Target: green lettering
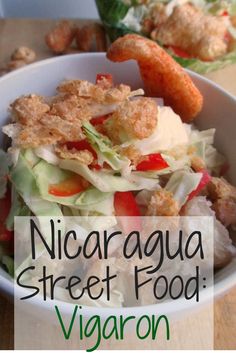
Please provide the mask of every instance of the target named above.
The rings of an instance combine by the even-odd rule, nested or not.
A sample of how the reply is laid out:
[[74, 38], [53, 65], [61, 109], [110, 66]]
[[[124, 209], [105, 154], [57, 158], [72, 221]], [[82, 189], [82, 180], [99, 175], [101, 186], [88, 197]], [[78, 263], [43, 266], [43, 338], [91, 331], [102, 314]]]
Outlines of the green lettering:
[[159, 316], [157, 320], [157, 322], [155, 322], [155, 317], [156, 319], [155, 315], [152, 315], [152, 338], [153, 340], [156, 339], [157, 334], [157, 330], [160, 322], [163, 318], [164, 319], [166, 324], [166, 339], [169, 340], [170, 340], [170, 330], [168, 318], [164, 315]]
[[74, 309], [74, 310], [70, 324], [68, 332], [66, 331], [64, 323], [59, 310], [57, 306], [55, 306], [56, 313], [62, 329], [64, 336], [64, 337], [67, 341], [70, 337], [71, 333], [74, 323], [76, 315], [78, 309], [78, 305], [76, 305]]
[[[93, 334], [96, 328], [97, 328], [97, 340], [95, 344], [92, 348], [87, 349], [87, 352], [91, 352], [97, 349], [100, 344], [101, 340], [101, 321], [100, 316], [96, 315], [90, 318], [86, 324], [84, 331], [85, 338], [86, 337], [91, 337]], [[92, 322], [92, 326], [90, 330], [89, 327]], [[93, 322], [94, 320], [94, 324]]]
[[[109, 316], [107, 320], [105, 322], [103, 328], [102, 335], [104, 339], [109, 339], [115, 332], [115, 337], [118, 341], [119, 337], [119, 336], [117, 328], [117, 320], [116, 316]], [[112, 325], [112, 327], [109, 333], [107, 335], [106, 330], [110, 330], [109, 329], [108, 325]]]
[[133, 316], [128, 316], [128, 317], [124, 319], [122, 315], [120, 317], [120, 340], [123, 340], [124, 338], [124, 328], [127, 322], [131, 320], [133, 320], [137, 317]]
[[[149, 336], [151, 329], [151, 324], [150, 317], [147, 315], [145, 315], [141, 317], [138, 321], [136, 327], [136, 333], [138, 338], [142, 340], [147, 338]], [[148, 329], [145, 335], [143, 336], [141, 336], [140, 331], [140, 326], [142, 322], [142, 320], [143, 320], [146, 319], [148, 324]]]

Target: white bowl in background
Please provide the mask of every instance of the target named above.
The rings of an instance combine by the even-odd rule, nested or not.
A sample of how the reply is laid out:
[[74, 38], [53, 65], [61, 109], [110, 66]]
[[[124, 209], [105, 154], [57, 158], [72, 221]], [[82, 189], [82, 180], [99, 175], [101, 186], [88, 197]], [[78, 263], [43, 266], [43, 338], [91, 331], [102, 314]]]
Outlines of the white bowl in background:
[[[38, 62], [8, 74], [0, 79], [0, 126], [4, 125], [8, 119], [8, 108], [10, 103], [19, 96], [25, 94], [34, 93], [44, 95], [53, 95], [58, 84], [65, 79], [84, 79], [94, 82], [97, 72], [107, 72], [112, 74], [116, 83], [127, 83], [134, 89], [142, 87], [142, 82], [137, 65], [134, 61], [116, 64], [107, 60], [104, 53], [89, 53], [85, 54], [79, 54], [69, 55], [53, 58]], [[216, 138], [215, 145], [227, 158], [230, 164], [229, 180], [236, 185], [236, 158], [235, 147], [236, 125], [236, 99], [211, 81], [193, 72], [188, 72], [193, 80], [204, 96], [204, 104], [202, 112], [194, 123], [201, 129], [216, 128]], [[215, 286], [214, 290], [215, 296], [221, 295], [227, 291], [236, 284], [236, 258], [231, 263], [216, 273], [215, 278]], [[8, 275], [0, 268], [0, 290], [8, 296], [13, 296], [13, 284]], [[119, 309], [119, 315], [122, 309], [128, 315], [152, 314], [154, 306], [148, 306], [144, 307], [126, 308]], [[117, 313], [117, 309], [101, 308], [86, 308], [87, 315], [95, 314], [99, 312], [103, 317]], [[43, 305], [45, 310], [49, 313], [52, 308], [52, 304], [47, 302], [42, 304], [35, 296], [31, 302], [35, 310], [41, 310]], [[64, 303], [61, 309], [64, 315], [68, 314], [71, 315], [71, 304]], [[181, 306], [168, 305], [166, 312], [171, 313], [182, 310]], [[209, 300], [210, 292], [206, 291], [202, 302], [206, 302]], [[15, 294], [16, 298], [20, 298], [20, 290], [16, 289]], [[3, 141], [3, 134], [0, 132], [0, 146]]]

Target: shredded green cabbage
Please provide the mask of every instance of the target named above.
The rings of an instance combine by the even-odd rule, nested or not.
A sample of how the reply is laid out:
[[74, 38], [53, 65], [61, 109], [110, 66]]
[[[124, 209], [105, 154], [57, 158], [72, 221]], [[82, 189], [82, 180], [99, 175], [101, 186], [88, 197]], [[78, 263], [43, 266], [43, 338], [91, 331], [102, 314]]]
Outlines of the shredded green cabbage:
[[177, 201], [180, 208], [185, 204], [188, 198], [189, 194], [197, 188], [200, 182], [202, 177], [202, 173], [193, 173], [182, 171], [178, 171], [174, 173], [173, 173], [167, 184], [165, 188], [168, 191], [172, 192], [174, 199]]
[[[58, 204], [44, 200], [42, 198], [39, 191], [36, 181], [36, 177], [31, 166], [26, 159], [22, 153], [19, 156], [18, 162], [15, 167], [11, 170], [10, 175], [10, 179], [16, 190], [20, 194], [23, 199], [25, 203], [33, 213], [36, 216], [45, 216], [49, 215], [54, 216], [62, 216], [61, 210]], [[28, 152], [27, 155], [28, 158]]]
[[9, 172], [10, 163], [8, 154], [2, 150], [0, 150], [0, 199], [4, 197], [7, 189], [7, 176]]
[[131, 174], [130, 180], [127, 179], [121, 176], [117, 176], [103, 171], [95, 171], [91, 170], [86, 166], [81, 164], [77, 161], [71, 160], [62, 160], [59, 165], [63, 169], [72, 171], [82, 176], [83, 177], [99, 190], [106, 193], [119, 191], [120, 192], [140, 190], [144, 188], [145, 186], [150, 189], [154, 187], [157, 183], [157, 179], [150, 180], [148, 177], [147, 179], [143, 178], [137, 178]]
[[117, 152], [112, 145], [111, 141], [105, 136], [97, 132], [97, 130], [88, 122], [87, 122], [83, 124], [83, 129], [86, 136], [91, 145], [92, 145], [98, 156], [98, 160], [101, 165], [105, 162], [109, 164], [113, 170], [120, 171], [125, 168], [128, 168], [130, 161], [126, 158], [122, 156], [118, 153]]

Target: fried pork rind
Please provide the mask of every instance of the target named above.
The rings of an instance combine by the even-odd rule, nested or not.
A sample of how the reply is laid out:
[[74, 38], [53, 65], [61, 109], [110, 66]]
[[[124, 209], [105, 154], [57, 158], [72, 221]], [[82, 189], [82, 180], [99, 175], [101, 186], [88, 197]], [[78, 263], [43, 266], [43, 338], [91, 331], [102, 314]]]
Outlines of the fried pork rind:
[[123, 147], [121, 150], [121, 154], [126, 157], [133, 162], [134, 165], [137, 165], [140, 161], [142, 157], [140, 151], [136, 148], [134, 146], [130, 145], [131, 146]]
[[218, 219], [227, 227], [236, 225], [236, 187], [228, 183], [225, 179], [213, 177], [207, 186], [207, 192], [208, 196], [213, 203], [212, 209], [215, 211], [217, 219]]
[[208, 61], [212, 61], [222, 56], [227, 53], [228, 46], [224, 39], [211, 35], [213, 36], [204, 37], [200, 40], [196, 46], [191, 51], [195, 54], [192, 54], [199, 58], [202, 60]]
[[36, 59], [36, 55], [34, 51], [28, 47], [22, 46], [18, 48], [13, 52], [13, 53], [11, 57], [12, 60], [15, 61], [23, 61], [27, 64], [31, 63]]
[[179, 213], [179, 206], [177, 202], [173, 197], [173, 195], [171, 192], [167, 191], [164, 189], [160, 189], [155, 191], [154, 191], [149, 204], [148, 207], [146, 215], [149, 216], [177, 216]]
[[63, 119], [58, 116], [52, 115], [47, 114], [42, 117], [40, 121], [43, 126], [49, 131], [58, 136], [60, 136], [60, 141], [64, 142], [69, 141], [76, 141], [80, 140], [84, 138], [84, 135], [81, 128], [81, 122], [80, 120], [71, 122]]
[[32, 94], [33, 95], [25, 96], [21, 97], [14, 101], [11, 105], [12, 112], [14, 117], [16, 121], [23, 125], [30, 125], [28, 126], [34, 125], [40, 120], [42, 116], [50, 110], [50, 106], [44, 102], [42, 97]]
[[90, 165], [94, 160], [94, 158], [91, 152], [87, 150], [83, 150], [79, 151], [78, 150], [74, 148], [72, 149], [68, 149], [66, 145], [56, 146], [55, 151], [61, 159], [67, 159], [78, 160], [81, 164]]
[[10, 61], [8, 62], [5, 68], [1, 69], [3, 74], [5, 74], [10, 71], [26, 66], [28, 64], [32, 63], [36, 58], [36, 53], [31, 49], [27, 47], [22, 46], [14, 50], [14, 52], [12, 53]]
[[106, 130], [108, 135], [112, 140], [113, 142], [118, 144], [121, 142], [123, 142], [121, 136], [125, 136], [127, 140], [128, 139], [141, 139], [149, 137], [153, 132], [157, 126], [158, 116], [158, 108], [156, 103], [153, 99], [149, 98], [139, 98], [132, 101], [127, 100], [120, 104], [118, 108], [112, 115], [108, 122]]
[[7, 65], [7, 72], [10, 71], [12, 71], [23, 67], [27, 65], [27, 63], [23, 60], [10, 60]]
[[105, 94], [104, 102], [109, 104], [118, 103], [123, 101], [129, 97], [131, 96], [131, 90], [129, 86], [122, 84], [121, 84], [116, 87], [110, 89], [109, 88]]
[[80, 122], [74, 123], [64, 120], [57, 116], [49, 115], [44, 115], [38, 124], [26, 126], [20, 129], [19, 133], [14, 135], [14, 145], [18, 146], [22, 148], [35, 148], [41, 146], [54, 144], [58, 142], [77, 141], [84, 138], [81, 128]]
[[162, 3], [154, 3], [149, 13], [149, 16], [144, 19], [142, 25], [142, 31], [147, 34], [150, 35], [152, 31], [156, 28], [160, 27], [161, 25], [165, 23], [168, 17], [166, 13], [166, 9], [164, 4]]
[[146, 94], [155, 97], [163, 97], [166, 105], [170, 105], [176, 113], [180, 115], [183, 121], [188, 122], [192, 121], [201, 110], [203, 103], [203, 98], [200, 92], [194, 84], [188, 74], [182, 69], [180, 65], [176, 62], [156, 43], [151, 40], [135, 34], [128, 34], [116, 40], [109, 49], [107, 55], [108, 59], [115, 62], [121, 62], [133, 59], [137, 60], [142, 78], [146, 89]]
[[64, 95], [60, 95], [55, 97], [52, 102], [51, 107], [50, 114], [60, 116], [62, 119], [70, 121], [81, 120], [86, 120], [90, 118], [91, 116], [91, 108], [90, 110], [91, 101], [85, 98], [79, 97], [73, 94], [66, 94]]
[[[12, 112], [15, 119], [20, 126], [18, 133], [13, 138], [15, 144], [25, 148], [31, 147], [35, 148], [41, 145], [47, 145], [59, 142], [79, 140], [84, 137], [81, 127], [81, 120], [77, 119], [80, 117], [74, 116], [75, 112], [71, 110], [73, 99], [67, 105], [62, 102], [60, 107], [57, 105], [53, 106], [53, 110], [50, 112], [50, 106], [44, 102], [42, 97], [34, 95], [18, 98], [11, 106]], [[56, 113], [58, 109], [62, 116], [53, 115], [54, 110]], [[69, 119], [73, 117], [72, 122], [67, 118], [70, 113]], [[64, 109], [63, 112], [62, 105]]]
[[[207, 201], [205, 197], [202, 196], [195, 197], [185, 205], [183, 216], [210, 216], [214, 217], [214, 265], [216, 268], [220, 268], [226, 265], [231, 259], [233, 254], [235, 254], [235, 249], [232, 244], [232, 240], [230, 239], [228, 230], [224, 226], [224, 225], [217, 220], [215, 216], [215, 212], [211, 209], [212, 205], [211, 202]], [[203, 241], [207, 242], [207, 236]], [[206, 242], [205, 245], [206, 248]]]
[[207, 185], [207, 189], [208, 195], [211, 201], [216, 201], [219, 199], [234, 199], [236, 202], [236, 188], [230, 184], [223, 178], [212, 177], [210, 181]]
[[58, 92], [65, 94], [69, 94], [82, 97], [90, 97], [94, 95], [94, 91], [96, 90], [96, 86], [95, 85], [88, 81], [82, 80], [67, 80], [63, 82], [57, 87]]
[[68, 49], [72, 42], [75, 35], [75, 31], [73, 27], [70, 25], [68, 21], [62, 21], [53, 29], [45, 36], [45, 39], [46, 43], [51, 50], [55, 53], [59, 54], [64, 52]]
[[[6, 128], [6, 133], [10, 132], [14, 145], [24, 148], [30, 147], [34, 148], [42, 145], [46, 145], [70, 141], [77, 141], [83, 139], [82, 124], [85, 120], [89, 120], [93, 117], [107, 114], [113, 112], [121, 102], [125, 100], [129, 97], [142, 94], [142, 90], [131, 92], [130, 86], [120, 85], [117, 87], [113, 87], [108, 83], [95, 85], [87, 81], [76, 80], [72, 81], [67, 81], [61, 84], [58, 88], [59, 94], [46, 103], [41, 96], [34, 95], [24, 96], [17, 99], [11, 106], [12, 115], [14, 120], [19, 126], [16, 131], [16, 124], [12, 127]], [[91, 153], [75, 155], [75, 151], [71, 152], [67, 151], [67, 155], [74, 159], [82, 160], [87, 165], [92, 160]], [[10, 130], [15, 130], [13, 134]]]
[[58, 134], [41, 125], [34, 125], [36, 126], [30, 125], [32, 126], [27, 126], [23, 129], [21, 130], [19, 134], [15, 137], [14, 142], [15, 145], [21, 148], [35, 148], [44, 145], [49, 145], [53, 144], [62, 140], [62, 136]]
[[129, 86], [121, 84], [116, 87], [105, 89], [99, 85], [93, 84], [87, 81], [79, 80], [70, 80], [66, 81], [59, 85], [58, 90], [61, 93], [75, 95], [80, 97], [89, 98], [93, 99], [93, 101], [98, 103], [109, 104], [118, 103], [123, 101], [128, 98], [131, 94], [131, 90]]
[[107, 48], [106, 34], [104, 29], [103, 26], [97, 23], [94, 23], [83, 26], [82, 28], [78, 28], [76, 32], [76, 41], [78, 49], [82, 51], [88, 52], [92, 50], [94, 41], [95, 39], [95, 43], [96, 51], [99, 52], [105, 52]]
[[114, 111], [119, 103], [109, 104], [97, 103], [93, 98], [79, 97], [73, 94], [73, 95], [69, 94], [61, 94], [53, 98], [51, 102], [51, 107], [50, 114], [60, 116], [62, 119], [67, 120], [72, 122], [78, 120], [83, 121], [89, 120], [93, 117], [101, 116], [106, 115]]
[[155, 34], [152, 34], [152, 38], [159, 41], [164, 45], [178, 47], [184, 50], [191, 55], [207, 61], [213, 60], [223, 55], [227, 52], [227, 44], [225, 41], [225, 34], [227, 30], [223, 17], [212, 16], [204, 14], [202, 10], [188, 3], [181, 6], [176, 6], [173, 11], [173, 12], [169, 17], [160, 27], [155, 30]]
[[215, 211], [217, 219], [223, 224], [227, 227], [230, 226], [236, 226], [236, 200], [234, 200], [230, 198], [225, 198], [227, 199], [219, 199], [213, 203], [212, 209]]

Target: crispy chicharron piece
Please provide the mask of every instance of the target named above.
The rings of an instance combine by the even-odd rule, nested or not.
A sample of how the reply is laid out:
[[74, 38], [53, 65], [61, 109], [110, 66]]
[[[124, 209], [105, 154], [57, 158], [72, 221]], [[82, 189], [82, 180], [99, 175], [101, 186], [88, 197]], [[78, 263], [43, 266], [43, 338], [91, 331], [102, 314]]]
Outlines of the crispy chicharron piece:
[[170, 105], [181, 117], [184, 122], [191, 122], [202, 109], [203, 99], [202, 95], [192, 81], [189, 75], [183, 70], [181, 66], [177, 63], [156, 43], [151, 40], [135, 34], [129, 34], [116, 40], [111, 46], [108, 51], [107, 56], [111, 61], [120, 62], [133, 59], [137, 61], [139, 66], [141, 75], [148, 95], [159, 97], [163, 97], [166, 105]]

